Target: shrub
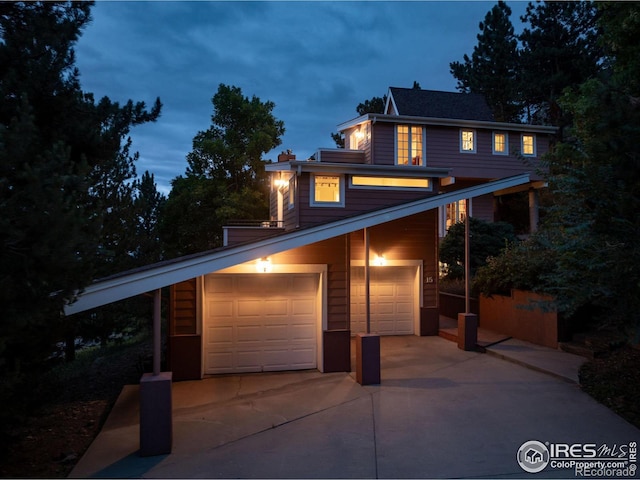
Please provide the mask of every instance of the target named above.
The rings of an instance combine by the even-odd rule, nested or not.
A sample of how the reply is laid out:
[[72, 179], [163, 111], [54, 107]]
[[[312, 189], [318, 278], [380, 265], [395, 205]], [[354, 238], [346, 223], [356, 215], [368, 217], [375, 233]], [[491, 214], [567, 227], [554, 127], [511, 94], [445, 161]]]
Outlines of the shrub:
[[[509, 244], [517, 242], [513, 227], [505, 222], [497, 222], [491, 223], [470, 217], [470, 233], [471, 241], [470, 250], [472, 275], [480, 267], [486, 264], [487, 258], [498, 256], [503, 249]], [[451, 227], [440, 245], [439, 261], [446, 265], [445, 272], [445, 278], [452, 280], [464, 277], [464, 261], [465, 227], [464, 222], [458, 222]]]

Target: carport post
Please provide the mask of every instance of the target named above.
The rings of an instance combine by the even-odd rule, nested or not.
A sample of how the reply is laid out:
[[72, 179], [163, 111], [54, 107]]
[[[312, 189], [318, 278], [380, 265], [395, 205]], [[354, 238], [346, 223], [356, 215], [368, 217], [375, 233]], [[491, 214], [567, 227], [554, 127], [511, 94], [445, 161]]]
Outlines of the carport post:
[[365, 226], [364, 231], [364, 266], [366, 334], [358, 334], [356, 337], [356, 381], [362, 385], [376, 384], [380, 384], [380, 339], [379, 335], [370, 333], [371, 328], [370, 323], [370, 276], [369, 251], [370, 245], [369, 230]]
[[471, 270], [470, 265], [471, 260], [470, 255], [470, 202], [468, 198], [465, 201], [465, 268], [465, 313], [458, 313], [458, 348], [465, 350], [475, 350], [477, 342], [478, 316], [471, 313], [470, 290], [471, 279], [470, 274]]
[[172, 372], [161, 372], [161, 289], [157, 289], [154, 293], [153, 344], [153, 373], [144, 373], [140, 381], [140, 448], [139, 452], [140, 456], [152, 456], [170, 454], [172, 449]]
[[154, 293], [154, 307], [153, 330], [153, 375], [156, 376], [160, 374], [161, 364], [161, 289], [157, 289]]

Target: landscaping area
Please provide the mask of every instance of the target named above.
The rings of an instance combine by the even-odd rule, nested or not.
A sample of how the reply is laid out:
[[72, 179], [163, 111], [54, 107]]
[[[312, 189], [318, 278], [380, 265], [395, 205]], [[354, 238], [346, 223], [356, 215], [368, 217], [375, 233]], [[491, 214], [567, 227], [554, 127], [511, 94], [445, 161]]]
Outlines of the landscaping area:
[[103, 347], [95, 347], [79, 352], [76, 361], [70, 364], [61, 364], [54, 368], [43, 382], [46, 386], [39, 385], [41, 398], [40, 406], [23, 422], [12, 429], [10, 433], [9, 446], [3, 450], [0, 460], [0, 477], [43, 478], [66, 478], [99, 432], [124, 385], [138, 383], [143, 372], [149, 371], [151, 363], [151, 341], [148, 333], [120, 343]]

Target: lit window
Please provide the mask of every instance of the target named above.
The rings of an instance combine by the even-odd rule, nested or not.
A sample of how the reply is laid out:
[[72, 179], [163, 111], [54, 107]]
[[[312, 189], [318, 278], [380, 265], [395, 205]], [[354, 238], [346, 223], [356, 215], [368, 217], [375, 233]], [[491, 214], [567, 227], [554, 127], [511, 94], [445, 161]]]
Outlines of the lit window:
[[351, 180], [352, 186], [359, 187], [379, 187], [402, 188], [430, 188], [429, 179], [423, 178], [388, 177], [353, 176]]
[[315, 206], [343, 206], [344, 202], [344, 186], [340, 175], [314, 175], [312, 181], [311, 204]]
[[460, 148], [462, 152], [472, 153], [476, 153], [476, 147], [475, 130], [463, 129], [460, 132], [461, 137], [460, 138], [461, 141]]
[[507, 137], [507, 133], [501, 133], [493, 132], [493, 153], [496, 154], [503, 154], [503, 155], [508, 153]]
[[466, 214], [466, 200], [460, 200], [460, 201], [446, 205], [445, 227], [447, 231], [452, 225], [465, 220]]
[[294, 208], [295, 204], [295, 192], [296, 176], [294, 175], [293, 174], [289, 180], [289, 193], [288, 197], [289, 205], [289, 209]]
[[423, 127], [413, 125], [398, 125], [396, 133], [397, 143], [397, 165], [412, 165], [419, 166], [423, 165], [423, 150], [424, 146], [423, 137]]
[[522, 134], [522, 155], [535, 156], [535, 136], [528, 134]]

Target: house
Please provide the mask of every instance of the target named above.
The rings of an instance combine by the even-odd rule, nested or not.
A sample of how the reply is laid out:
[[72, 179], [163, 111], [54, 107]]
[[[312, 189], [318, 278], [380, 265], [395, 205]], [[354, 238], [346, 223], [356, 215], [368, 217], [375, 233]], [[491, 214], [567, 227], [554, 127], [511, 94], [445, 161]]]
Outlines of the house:
[[[543, 185], [536, 173], [540, 158], [548, 149], [553, 127], [496, 123], [482, 96], [390, 87], [384, 114], [366, 114], [338, 126], [345, 138], [345, 149], [320, 148], [311, 159], [298, 159], [290, 152], [283, 152], [276, 162], [264, 166], [271, 176], [270, 219], [251, 225], [231, 225], [224, 228], [224, 246], [215, 250], [155, 264], [93, 283], [67, 311], [67, 315], [134, 295], [170, 286], [167, 362], [175, 380], [200, 378], [209, 374], [319, 368], [323, 372], [350, 370], [351, 334], [366, 331], [367, 306], [370, 312], [370, 331], [385, 335], [433, 335], [438, 333], [438, 242], [448, 226], [464, 216], [464, 199], [471, 199], [471, 215], [492, 220], [495, 197], [518, 190], [533, 191]], [[531, 194], [532, 210], [535, 216], [535, 194]]]

